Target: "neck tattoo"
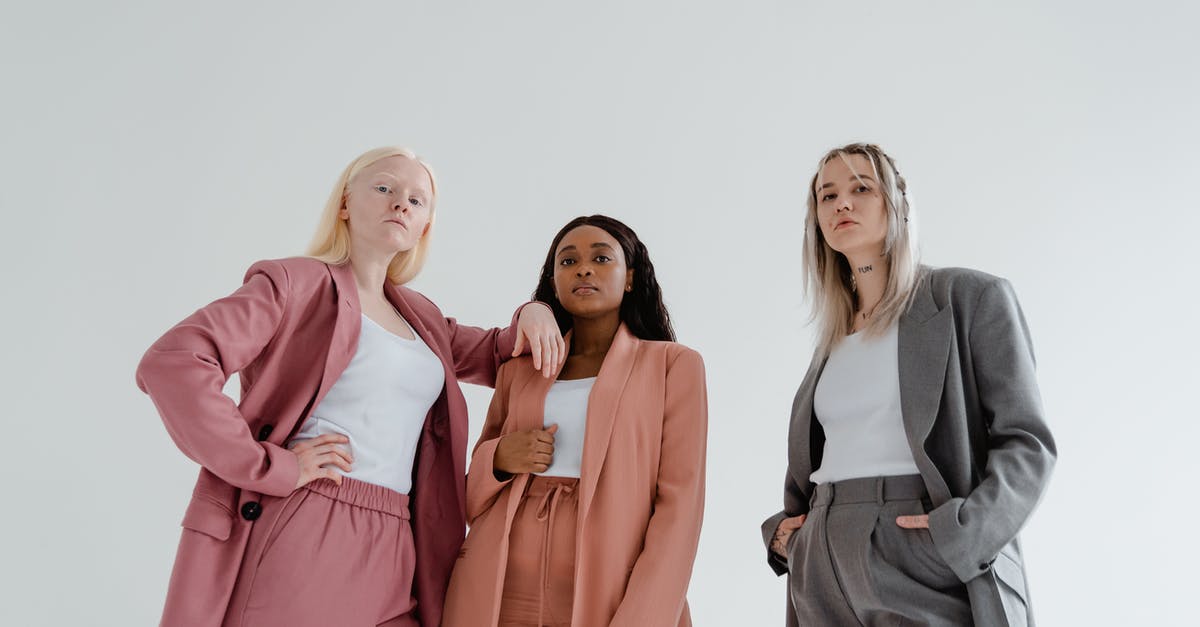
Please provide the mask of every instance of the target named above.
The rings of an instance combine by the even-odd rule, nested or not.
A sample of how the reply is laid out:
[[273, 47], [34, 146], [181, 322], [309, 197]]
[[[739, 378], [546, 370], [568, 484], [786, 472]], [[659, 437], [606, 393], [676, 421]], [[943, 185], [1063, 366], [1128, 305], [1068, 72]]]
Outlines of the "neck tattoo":
[[865, 274], [871, 272], [873, 269], [873, 265], [868, 265], [864, 266], [859, 266], [857, 269], [859, 273]]

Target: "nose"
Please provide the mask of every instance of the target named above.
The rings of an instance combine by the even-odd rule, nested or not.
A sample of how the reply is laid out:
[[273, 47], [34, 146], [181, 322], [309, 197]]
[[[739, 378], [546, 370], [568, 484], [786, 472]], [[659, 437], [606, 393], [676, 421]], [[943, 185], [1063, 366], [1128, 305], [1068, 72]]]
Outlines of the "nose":
[[409, 206], [407, 201], [398, 201], [394, 203], [393, 210], [395, 211], [399, 211], [403, 213], [407, 213]]
[[579, 264], [577, 267], [577, 276], [581, 278], [592, 274], [592, 271], [589, 265], [585, 264]]
[[841, 200], [836, 208], [836, 212], [840, 214], [842, 212], [851, 210], [850, 203], [848, 199]]

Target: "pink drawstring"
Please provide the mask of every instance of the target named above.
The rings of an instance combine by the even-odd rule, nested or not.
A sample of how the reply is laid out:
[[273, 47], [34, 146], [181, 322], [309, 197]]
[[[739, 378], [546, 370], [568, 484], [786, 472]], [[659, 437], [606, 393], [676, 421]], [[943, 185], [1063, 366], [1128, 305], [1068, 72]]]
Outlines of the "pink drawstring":
[[539, 502], [535, 516], [536, 520], [547, 523], [543, 529], [543, 545], [539, 567], [539, 594], [538, 603], [539, 607], [538, 620], [538, 627], [543, 627], [544, 595], [549, 586], [549, 559], [553, 527], [556, 516], [558, 504], [561, 496], [572, 494], [575, 490], [574, 486], [563, 483], [553, 482]]

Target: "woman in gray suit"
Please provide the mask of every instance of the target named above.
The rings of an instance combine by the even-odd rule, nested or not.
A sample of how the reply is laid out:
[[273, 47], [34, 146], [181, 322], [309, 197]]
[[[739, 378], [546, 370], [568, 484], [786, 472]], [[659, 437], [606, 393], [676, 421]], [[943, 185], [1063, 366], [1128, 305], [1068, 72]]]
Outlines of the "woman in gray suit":
[[788, 625], [1033, 625], [1018, 534], [1042, 496], [1055, 461], [1055, 445], [1043, 416], [1029, 334], [1017, 298], [1007, 280], [969, 269], [921, 267], [906, 186], [892, 159], [874, 144], [852, 144], [827, 152], [810, 184], [804, 250], [806, 284], [819, 330], [819, 345], [793, 405], [783, 509], [761, 526], [770, 564], [777, 574], [788, 573]]

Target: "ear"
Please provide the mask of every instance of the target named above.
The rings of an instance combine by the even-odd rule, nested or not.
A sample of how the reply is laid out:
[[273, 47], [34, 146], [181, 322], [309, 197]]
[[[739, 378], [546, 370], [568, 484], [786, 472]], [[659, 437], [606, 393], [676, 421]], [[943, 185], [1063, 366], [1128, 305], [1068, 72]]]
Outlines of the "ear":
[[424, 238], [428, 233], [430, 229], [431, 225], [431, 224], [427, 222], [422, 232], [421, 237], [422, 238]]
[[626, 276], [625, 287], [625, 292], [632, 292], [632, 287], [634, 275], [634, 270], [631, 268], [627, 270]]

